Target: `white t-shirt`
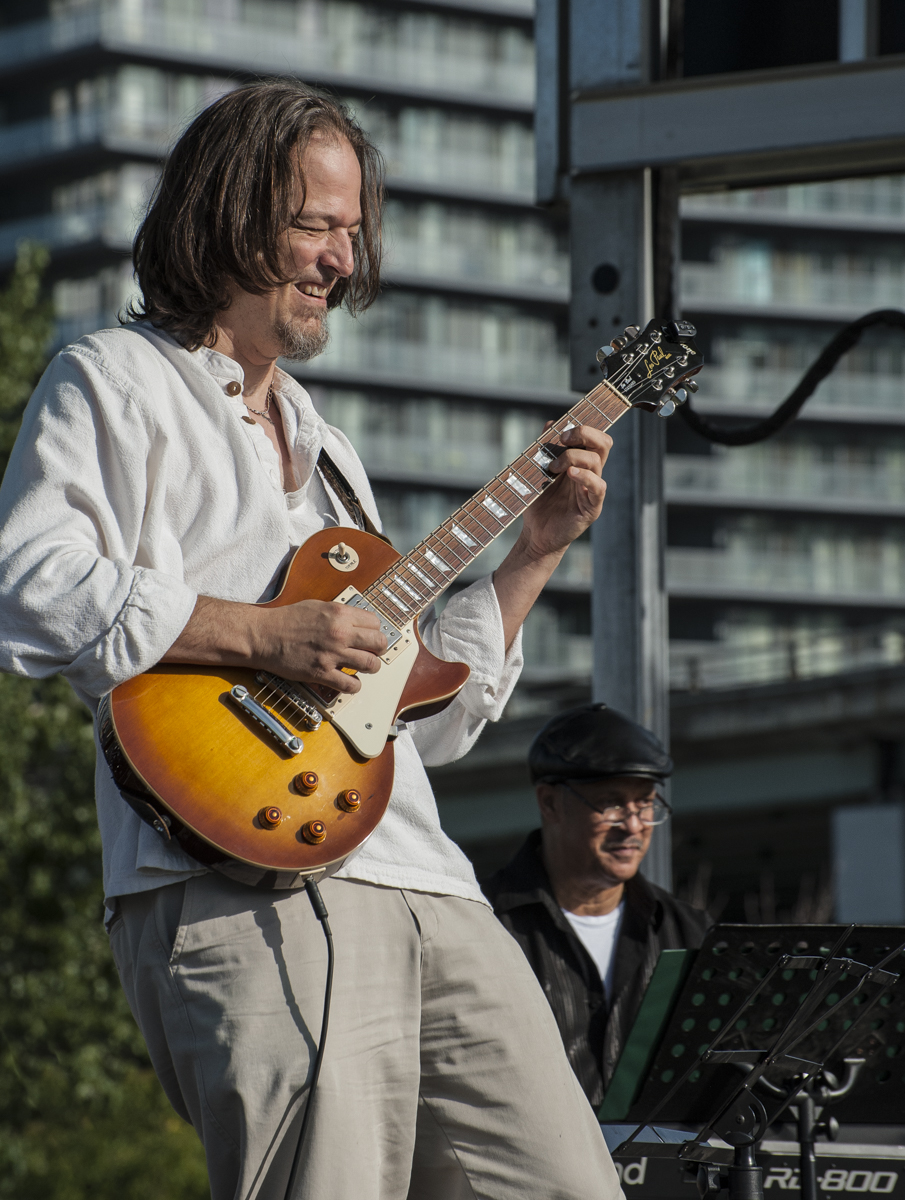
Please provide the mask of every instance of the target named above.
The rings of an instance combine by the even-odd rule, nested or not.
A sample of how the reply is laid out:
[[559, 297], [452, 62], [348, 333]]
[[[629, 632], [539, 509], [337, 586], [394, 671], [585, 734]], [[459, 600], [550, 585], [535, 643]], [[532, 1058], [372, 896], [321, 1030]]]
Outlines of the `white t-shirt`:
[[578, 915], [562, 908], [563, 914], [578, 937], [589, 953], [597, 968], [608, 998], [612, 997], [613, 977], [615, 962], [615, 949], [622, 923], [624, 908], [624, 899], [613, 912], [603, 915]]

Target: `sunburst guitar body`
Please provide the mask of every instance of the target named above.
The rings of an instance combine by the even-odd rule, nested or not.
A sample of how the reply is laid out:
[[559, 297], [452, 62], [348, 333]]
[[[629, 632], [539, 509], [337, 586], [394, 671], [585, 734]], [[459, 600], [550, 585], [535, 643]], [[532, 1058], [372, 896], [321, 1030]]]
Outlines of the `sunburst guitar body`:
[[[467, 680], [469, 667], [439, 659], [425, 649], [413, 619], [392, 629], [399, 636], [383, 657], [378, 673], [358, 676], [362, 689], [353, 695], [321, 692], [250, 670], [163, 664], [115, 688], [102, 712], [125, 760], [114, 775], [129, 767], [134, 800], [155, 810], [139, 809], [161, 833], [174, 837], [198, 858], [241, 879], [281, 886], [335, 869], [371, 834], [385, 812], [393, 784], [395, 723], [405, 714], [414, 719], [444, 708]], [[316, 534], [295, 553], [279, 595], [263, 608], [310, 599], [329, 601], [359, 597], [401, 557], [387, 542], [360, 530], [331, 528]]]
[[702, 359], [693, 342], [694, 328], [686, 322], [650, 322], [644, 332], [633, 326], [607, 350], [608, 378], [574, 406], [520, 456], [404, 557], [382, 539], [357, 529], [325, 528], [295, 553], [279, 595], [263, 607], [286, 605], [305, 600], [333, 601], [365, 608], [377, 615], [389, 644], [376, 674], [358, 676], [361, 687], [355, 694], [339, 694], [253, 670], [161, 665], [115, 688], [100, 704], [98, 719], [101, 746], [123, 798], [165, 839], [174, 839], [198, 860], [246, 883], [287, 889], [336, 870], [376, 828], [389, 802], [394, 776], [393, 743], [401, 720], [418, 720], [447, 706], [469, 678], [467, 665], [439, 660], [422, 645], [417, 619], [479, 555], [557, 479], [549, 468], [564, 448], [560, 435], [578, 423], [605, 429], [633, 406], [668, 412], [685, 398], [677, 385], [700, 369]]

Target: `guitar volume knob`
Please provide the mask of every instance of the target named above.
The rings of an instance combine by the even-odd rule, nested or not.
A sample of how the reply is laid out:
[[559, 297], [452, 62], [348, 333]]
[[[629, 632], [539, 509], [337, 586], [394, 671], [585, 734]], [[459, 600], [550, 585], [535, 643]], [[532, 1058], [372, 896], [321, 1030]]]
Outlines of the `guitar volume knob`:
[[312, 820], [305, 825], [302, 830], [302, 834], [305, 840], [312, 844], [320, 844], [326, 839], [327, 833], [325, 824], [319, 820]]
[[361, 795], [356, 789], [348, 789], [339, 794], [338, 800], [338, 804], [344, 811], [351, 812], [356, 812], [361, 806]]
[[261, 809], [258, 815], [259, 822], [264, 828], [271, 829], [275, 828], [281, 823], [283, 816], [281, 809], [275, 806], [268, 806]]
[[309, 795], [316, 791], [319, 784], [319, 777], [316, 772], [310, 771], [298, 774], [294, 778], [294, 785], [297, 792], [303, 795]]

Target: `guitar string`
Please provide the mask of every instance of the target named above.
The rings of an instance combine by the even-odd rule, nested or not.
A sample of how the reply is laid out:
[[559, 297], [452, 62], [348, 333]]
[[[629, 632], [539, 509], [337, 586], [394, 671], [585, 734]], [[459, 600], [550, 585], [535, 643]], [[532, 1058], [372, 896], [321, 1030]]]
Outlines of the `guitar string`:
[[[382, 585], [407, 615], [413, 609], [399, 596], [393, 584], [402, 572], [407, 573], [416, 596], [407, 596], [420, 602], [421, 608], [415, 612], [415, 618], [431, 603], [498, 537], [534, 502], [552, 481], [531, 459], [531, 452], [542, 450], [544, 442], [554, 437], [560, 440], [567, 427], [563, 422], [575, 418], [581, 424], [588, 407], [606, 423], [603, 429], [608, 429], [628, 407], [611, 417], [595, 401], [617, 398], [626, 403], [615, 387], [630, 373], [633, 364], [626, 364], [621, 371], [593, 388], [507, 467], [490, 481], [482, 491], [496, 499], [507, 515], [504, 519], [491, 512], [478, 516], [478, 506], [483, 498], [475, 494], [417, 547], [372, 584], [368, 592]], [[440, 544], [447, 554], [459, 561], [459, 568], [453, 580], [432, 579], [433, 569], [427, 576], [435, 590], [433, 595], [425, 598], [411, 582], [411, 567], [407, 560], [420, 550], [422, 560], [426, 560], [430, 541]], [[282, 689], [274, 685], [264, 685], [254, 697], [282, 717], [298, 712], [298, 706]], [[492, 489], [506, 488], [512, 497], [517, 494], [502, 476], [507, 473], [513, 474], [535, 494], [526, 504], [524, 496], [517, 496], [516, 507], [521, 506], [521, 511], [512, 511]], [[458, 516], [463, 533], [476, 536], [478, 549], [471, 554], [472, 547], [463, 547], [453, 530]], [[372, 597], [371, 601], [382, 615], [392, 623], [399, 618], [386, 612]], [[525, 469], [530, 466], [539, 473], [540, 479], [525, 475]], [[490, 519], [500, 526], [495, 533], [483, 523]], [[488, 536], [485, 544], [479, 530]]]
[[[431, 542], [440, 543], [460, 564], [457, 576], [476, 558], [478, 554], [507, 528], [521, 513], [513, 513], [507, 507], [508, 521], [497, 517], [492, 517], [501, 527], [497, 533], [492, 532], [477, 515], [477, 505], [481, 502], [477, 494], [463, 505], [431, 535], [408, 555], [406, 559], [412, 558], [419, 550], [425, 558], [424, 550], [428, 549]], [[565, 429], [556, 427], [568, 418], [576, 417], [581, 421], [583, 406], [588, 405], [601, 419], [605, 420], [607, 429], [614, 421], [599, 408], [592, 398], [597, 391], [607, 392], [612, 389], [599, 385], [594, 390], [576, 403], [551, 429], [546, 431], [542, 437], [549, 440], [551, 436], [561, 437]], [[536, 446], [539, 450], [543, 443], [538, 439], [507, 469], [517, 475], [534, 493], [535, 500], [551, 481], [536, 468], [541, 477], [539, 480], [526, 476], [524, 467], [517, 467], [516, 463], [526, 459], [530, 462], [530, 453]], [[480, 548], [475, 553], [466, 553], [464, 559], [459, 548], [448, 539], [453, 535], [451, 527], [455, 522], [455, 518], [459, 518], [463, 526], [468, 522], [470, 526], [464, 532], [476, 534]], [[404, 559], [388, 571], [371, 587], [384, 586], [403, 603], [393, 587], [393, 576], [408, 569]], [[492, 480], [483, 491], [491, 494], [494, 486], [509, 487], [502, 478], [505, 471]], [[452, 581], [440, 580], [440, 591], [423, 604], [422, 609]], [[488, 536], [489, 540], [485, 544], [474, 525], [482, 529]], [[519, 497], [522, 512], [527, 508], [523, 498]], [[438, 581], [434, 580], [434, 588], [438, 587]], [[405, 605], [406, 610], [411, 611], [411, 606]], [[627, 367], [623, 375], [631, 368]], [[509, 486], [510, 493], [514, 490]]]

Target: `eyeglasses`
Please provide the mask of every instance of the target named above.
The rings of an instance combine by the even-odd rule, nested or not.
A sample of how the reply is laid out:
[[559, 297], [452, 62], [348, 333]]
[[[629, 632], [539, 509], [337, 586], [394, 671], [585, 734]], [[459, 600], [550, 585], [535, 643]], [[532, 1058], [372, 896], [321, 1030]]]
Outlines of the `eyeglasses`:
[[658, 798], [632, 802], [631, 806], [623, 805], [613, 805], [599, 806], [580, 793], [566, 781], [560, 779], [557, 784], [566, 789], [600, 817], [604, 823], [615, 825], [625, 824], [633, 816], [637, 817], [643, 826], [652, 827], [665, 823], [672, 814], [671, 807], [664, 801]]

